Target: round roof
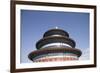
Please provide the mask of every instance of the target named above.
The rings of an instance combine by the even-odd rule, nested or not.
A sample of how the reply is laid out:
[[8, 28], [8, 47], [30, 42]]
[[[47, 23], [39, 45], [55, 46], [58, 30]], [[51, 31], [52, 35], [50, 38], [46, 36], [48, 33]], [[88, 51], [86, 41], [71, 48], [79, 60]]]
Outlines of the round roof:
[[69, 36], [68, 32], [65, 31], [61, 29], [56, 28], [58, 29], [51, 29], [44, 33], [43, 37], [46, 37], [54, 35], [59, 35], [69, 37]]
[[75, 41], [70, 38], [63, 36], [47, 36], [49, 37], [45, 37], [39, 40], [36, 44], [36, 48], [39, 49], [43, 46], [47, 44], [54, 43], [65, 43], [69, 45], [73, 48], [74, 48], [76, 44]]
[[82, 53], [79, 49], [73, 48], [51, 48], [53, 49], [49, 48], [48, 49], [44, 49], [38, 50], [31, 52], [28, 56], [29, 59], [32, 60], [38, 56], [48, 54], [52, 53], [50, 54], [57, 53], [67, 53], [65, 52], [76, 54], [78, 58], [79, 57], [80, 57]]

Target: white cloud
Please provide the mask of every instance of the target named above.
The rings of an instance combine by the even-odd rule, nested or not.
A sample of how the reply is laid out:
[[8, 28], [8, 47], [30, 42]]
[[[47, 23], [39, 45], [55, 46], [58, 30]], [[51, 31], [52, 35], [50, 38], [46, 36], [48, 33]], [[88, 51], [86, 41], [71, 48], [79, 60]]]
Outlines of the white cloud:
[[89, 60], [90, 54], [89, 48], [85, 49], [82, 50], [82, 54], [79, 59], [80, 60]]

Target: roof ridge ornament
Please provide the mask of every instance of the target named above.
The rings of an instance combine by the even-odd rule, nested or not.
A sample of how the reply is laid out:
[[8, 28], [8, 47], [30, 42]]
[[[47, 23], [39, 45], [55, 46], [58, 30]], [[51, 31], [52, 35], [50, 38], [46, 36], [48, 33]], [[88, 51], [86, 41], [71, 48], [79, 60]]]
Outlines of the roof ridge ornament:
[[57, 25], [55, 28], [58, 29]]

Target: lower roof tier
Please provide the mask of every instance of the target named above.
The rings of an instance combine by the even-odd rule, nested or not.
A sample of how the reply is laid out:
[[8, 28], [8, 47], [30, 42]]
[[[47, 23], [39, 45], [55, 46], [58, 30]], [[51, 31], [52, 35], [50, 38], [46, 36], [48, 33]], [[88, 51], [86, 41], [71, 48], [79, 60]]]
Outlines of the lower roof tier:
[[32, 59], [32, 61], [42, 60], [45, 59], [58, 58], [71, 58], [78, 59], [77, 55], [76, 55], [72, 53], [49, 53], [51, 54], [40, 55]]
[[47, 49], [42, 49], [31, 52], [28, 56], [29, 59], [32, 60], [38, 56], [43, 55], [49, 54], [62, 53], [70, 53], [74, 54], [78, 57], [80, 57], [82, 53], [79, 49], [73, 48], [51, 48], [53, 49], [49, 48]]

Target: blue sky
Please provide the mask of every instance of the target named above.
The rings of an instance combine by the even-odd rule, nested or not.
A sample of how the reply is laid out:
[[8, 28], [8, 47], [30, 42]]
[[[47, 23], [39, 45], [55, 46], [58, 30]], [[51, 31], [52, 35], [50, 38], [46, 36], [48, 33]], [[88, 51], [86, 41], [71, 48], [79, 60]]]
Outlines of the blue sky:
[[[31, 63], [31, 62], [28, 58], [28, 54], [33, 51], [36, 50], [36, 46], [35, 45], [37, 41], [43, 37], [44, 32], [45, 32], [50, 29], [55, 28], [57, 25], [57, 27], [66, 31], [69, 33], [70, 37], [76, 41], [76, 48], [78, 48], [84, 52], [83, 54], [81, 58], [85, 59], [84, 60], [89, 58], [89, 50], [88, 52], [89, 48], [89, 13], [84, 13], [80, 12], [82, 13], [76, 12], [64, 12], [48, 11], [44, 11], [28, 10], [21, 10], [21, 53], [20, 51], [21, 55], [21, 63]], [[87, 53], [88, 54], [84, 54], [86, 51]]]

